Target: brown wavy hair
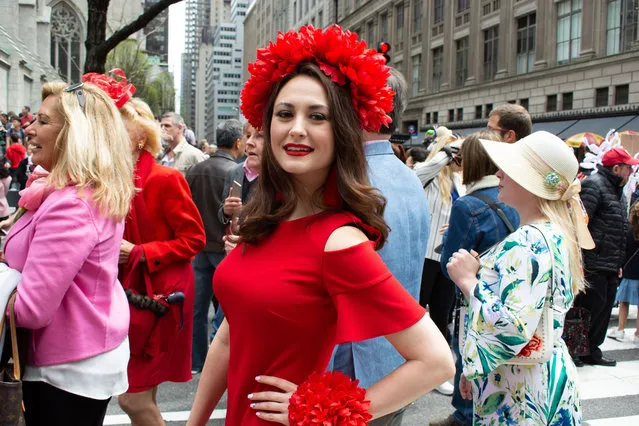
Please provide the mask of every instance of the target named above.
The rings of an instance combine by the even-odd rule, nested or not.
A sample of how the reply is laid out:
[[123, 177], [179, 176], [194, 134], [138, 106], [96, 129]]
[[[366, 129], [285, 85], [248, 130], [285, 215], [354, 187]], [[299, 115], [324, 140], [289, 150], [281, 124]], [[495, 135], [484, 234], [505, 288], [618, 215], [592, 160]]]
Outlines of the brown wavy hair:
[[351, 102], [349, 85], [339, 86], [334, 83], [314, 63], [306, 62], [299, 65], [296, 71], [283, 78], [276, 86], [270, 96], [264, 112], [264, 145], [260, 175], [257, 186], [244, 210], [244, 218], [240, 226], [241, 241], [254, 244], [273, 233], [279, 223], [286, 220], [293, 212], [297, 202], [297, 198], [292, 176], [281, 168], [275, 157], [272, 149], [270, 132], [275, 100], [283, 86], [298, 75], [308, 76], [318, 81], [326, 90], [335, 146], [335, 157], [333, 165], [337, 176], [337, 191], [342, 201], [342, 206], [325, 205], [323, 197], [327, 184], [317, 190], [313, 197], [314, 205], [327, 212], [351, 212], [366, 224], [379, 230], [381, 234], [376, 246], [377, 250], [382, 247], [390, 230], [383, 217], [386, 201], [376, 188], [370, 186], [367, 176], [362, 133], [359, 120]]

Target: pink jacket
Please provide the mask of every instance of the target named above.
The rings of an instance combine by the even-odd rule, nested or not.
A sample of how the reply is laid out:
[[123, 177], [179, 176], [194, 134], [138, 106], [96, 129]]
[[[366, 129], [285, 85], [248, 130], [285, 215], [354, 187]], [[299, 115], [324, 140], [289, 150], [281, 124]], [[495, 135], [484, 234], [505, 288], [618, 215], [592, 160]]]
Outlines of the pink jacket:
[[22, 273], [16, 304], [17, 325], [32, 330], [27, 361], [29, 365], [44, 366], [85, 359], [114, 349], [124, 341], [128, 333], [129, 309], [125, 294], [117, 279], [119, 251], [125, 224], [102, 216], [91, 200], [91, 190], [84, 190], [82, 196], [74, 186], [51, 192], [36, 211], [27, 211], [10, 230], [5, 247], [5, 255], [8, 265]]

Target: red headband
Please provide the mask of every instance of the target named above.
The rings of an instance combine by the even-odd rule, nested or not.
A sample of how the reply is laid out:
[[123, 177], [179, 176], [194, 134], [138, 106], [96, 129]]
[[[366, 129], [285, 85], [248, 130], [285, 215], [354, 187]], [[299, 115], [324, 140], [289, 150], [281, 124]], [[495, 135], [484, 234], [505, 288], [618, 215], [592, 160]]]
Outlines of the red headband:
[[83, 75], [81, 79], [83, 83], [89, 83], [95, 85], [109, 95], [116, 105], [117, 109], [120, 109], [133, 95], [136, 91], [135, 85], [129, 83], [123, 70], [116, 68], [108, 72], [120, 78], [120, 81], [118, 81], [110, 75], [95, 73], [88, 73]]
[[349, 82], [353, 106], [359, 118], [362, 130], [377, 132], [384, 125], [390, 124], [392, 120], [386, 113], [392, 111], [394, 92], [385, 84], [390, 74], [389, 69], [385, 64], [385, 58], [373, 49], [368, 49], [364, 41], [358, 41], [358, 35], [333, 24], [325, 30], [317, 29], [310, 25], [301, 27], [298, 32], [291, 30], [286, 33], [278, 33], [276, 42], [262, 49], [258, 49], [256, 61], [248, 66], [251, 76], [241, 92], [241, 111], [255, 129], [262, 129], [263, 113], [270, 95], [278, 81], [295, 70], [301, 62], [314, 61], [332, 81], [341, 86]]

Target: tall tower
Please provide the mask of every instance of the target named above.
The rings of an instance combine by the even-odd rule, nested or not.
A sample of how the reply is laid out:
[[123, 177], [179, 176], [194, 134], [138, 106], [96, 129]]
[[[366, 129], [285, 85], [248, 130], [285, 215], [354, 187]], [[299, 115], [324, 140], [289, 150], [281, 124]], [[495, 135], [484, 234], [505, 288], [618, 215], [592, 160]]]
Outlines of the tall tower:
[[185, 19], [185, 43], [184, 52], [182, 56], [182, 105], [181, 114], [189, 127], [192, 128], [196, 125], [196, 107], [197, 75], [200, 59], [200, 46], [205, 28], [209, 25], [212, 5], [216, 0], [186, 0]]

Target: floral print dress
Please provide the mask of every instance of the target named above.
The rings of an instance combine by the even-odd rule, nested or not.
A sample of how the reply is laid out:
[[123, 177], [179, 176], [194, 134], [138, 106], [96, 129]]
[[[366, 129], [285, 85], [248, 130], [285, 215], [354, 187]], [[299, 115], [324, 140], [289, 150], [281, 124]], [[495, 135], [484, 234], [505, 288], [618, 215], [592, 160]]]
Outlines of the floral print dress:
[[[572, 282], [569, 270], [570, 260], [568, 248], [560, 228], [548, 222], [533, 225], [524, 225], [482, 256], [478, 284], [471, 295], [466, 325], [467, 335], [462, 353], [465, 377], [472, 382], [474, 407], [474, 425], [580, 425], [582, 414], [577, 382], [577, 372], [562, 338], [564, 316], [573, 302]], [[507, 364], [511, 359], [529, 344], [540, 320], [551, 279], [553, 292], [554, 346], [552, 359], [544, 364], [526, 365]], [[552, 246], [555, 264], [553, 270], [548, 245]]]

